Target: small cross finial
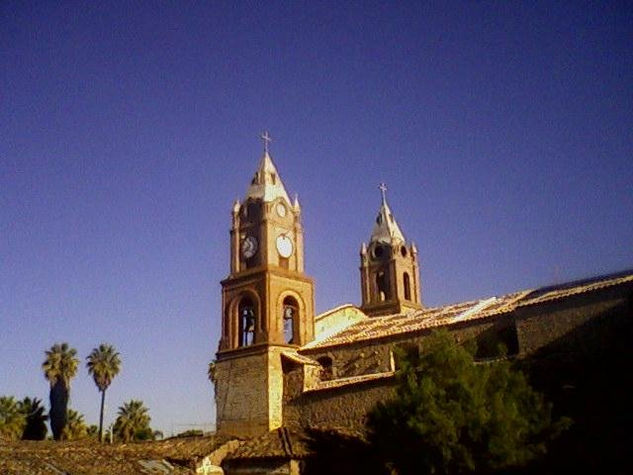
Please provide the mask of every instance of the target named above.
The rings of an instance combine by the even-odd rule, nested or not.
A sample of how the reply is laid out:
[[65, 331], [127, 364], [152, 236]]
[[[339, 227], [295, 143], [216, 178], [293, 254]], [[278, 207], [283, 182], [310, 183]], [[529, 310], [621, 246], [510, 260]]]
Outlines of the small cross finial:
[[272, 138], [270, 136], [268, 131], [264, 131], [260, 136], [264, 144], [264, 150], [267, 155], [269, 152], [269, 143], [272, 142]]
[[386, 202], [386, 196], [387, 186], [384, 184], [386, 183], [380, 183], [379, 188], [381, 191], [383, 204], [384, 203]]

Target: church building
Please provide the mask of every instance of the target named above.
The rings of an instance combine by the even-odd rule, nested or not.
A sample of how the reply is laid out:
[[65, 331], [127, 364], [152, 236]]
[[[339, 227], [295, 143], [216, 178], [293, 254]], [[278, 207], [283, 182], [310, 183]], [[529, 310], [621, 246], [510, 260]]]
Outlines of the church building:
[[[418, 252], [414, 243], [407, 238], [388, 203], [383, 184], [373, 229], [366, 243], [360, 244], [359, 268], [360, 306], [344, 305], [315, 316], [314, 282], [304, 268], [304, 246], [300, 204], [296, 198], [291, 200], [268, 149], [268, 135], [264, 135], [265, 149], [243, 199], [232, 205], [230, 235], [230, 272], [222, 282], [221, 337], [216, 357], [215, 390], [218, 434], [243, 438], [261, 437], [273, 431], [319, 426], [363, 428], [366, 413], [376, 402], [394, 396], [395, 347], [421, 347], [424, 340], [434, 329], [446, 328], [458, 342], [475, 341], [479, 360], [502, 357], [530, 361], [536, 371], [550, 372], [554, 366], [564, 374], [566, 360], [584, 357], [589, 341], [604, 339], [619, 329], [624, 315], [628, 323], [633, 312], [633, 271], [434, 308], [424, 306]], [[497, 353], [500, 342], [508, 351], [503, 356]], [[581, 382], [564, 380], [569, 385]]]

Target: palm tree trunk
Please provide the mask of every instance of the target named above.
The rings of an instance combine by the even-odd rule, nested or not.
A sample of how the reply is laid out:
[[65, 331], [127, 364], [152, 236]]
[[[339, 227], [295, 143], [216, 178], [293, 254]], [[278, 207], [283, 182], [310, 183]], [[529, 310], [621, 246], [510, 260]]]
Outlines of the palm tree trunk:
[[59, 380], [50, 388], [50, 409], [49, 414], [51, 429], [55, 440], [60, 440], [62, 436], [62, 433], [67, 421], [67, 408], [69, 396], [69, 391], [63, 381]]
[[105, 388], [101, 393], [101, 405], [100, 410], [99, 431], [99, 442], [103, 442], [103, 420], [104, 414], [105, 392]]

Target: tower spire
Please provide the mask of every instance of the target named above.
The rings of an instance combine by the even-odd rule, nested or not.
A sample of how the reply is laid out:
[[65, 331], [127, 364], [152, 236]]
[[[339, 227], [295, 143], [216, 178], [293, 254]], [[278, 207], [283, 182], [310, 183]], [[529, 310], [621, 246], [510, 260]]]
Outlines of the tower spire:
[[264, 146], [264, 152], [267, 156], [269, 153], [269, 145], [271, 141], [272, 143], [272, 137], [270, 136], [268, 131], [265, 131], [259, 135], [260, 139], [262, 139]]
[[396, 241], [401, 242], [405, 242], [405, 239], [386, 201], [386, 193], [387, 187], [384, 183], [380, 183], [379, 188], [381, 192], [382, 201], [371, 237], [369, 242], [378, 241], [386, 243], [391, 243]]
[[271, 202], [278, 198], [284, 198], [288, 205], [291, 205], [291, 201], [269, 153], [269, 145], [272, 140], [267, 130], [259, 135], [264, 145], [264, 153], [261, 159], [256, 172], [247, 191], [246, 198], [261, 199], [266, 202]]
[[386, 204], [386, 195], [387, 187], [385, 183], [380, 183], [379, 188], [381, 192], [382, 199], [382, 203], [385, 204]]

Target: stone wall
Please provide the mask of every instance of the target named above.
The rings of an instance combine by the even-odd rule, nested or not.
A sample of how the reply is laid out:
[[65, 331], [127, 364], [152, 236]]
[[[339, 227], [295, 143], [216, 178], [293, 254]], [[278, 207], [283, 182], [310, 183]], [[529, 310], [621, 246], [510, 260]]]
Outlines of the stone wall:
[[217, 433], [223, 435], [257, 436], [282, 425], [282, 409], [281, 404], [283, 381], [280, 353], [284, 347], [254, 347], [251, 354], [241, 352], [238, 357], [221, 359], [216, 362], [216, 393]]
[[[366, 374], [386, 372], [391, 370], [391, 361], [394, 347], [423, 347], [423, 341], [432, 332], [431, 328], [416, 333], [394, 336], [386, 338], [363, 341], [336, 346], [301, 350], [301, 353], [315, 360], [326, 357], [332, 359], [332, 372], [334, 378], [342, 378]], [[477, 344], [477, 356], [483, 358], [494, 356], [497, 345], [503, 343], [511, 355], [517, 352], [517, 341], [513, 315], [507, 314], [479, 320], [457, 323], [447, 328], [460, 343], [473, 339]]]
[[393, 378], [390, 378], [353, 384], [341, 387], [309, 391], [290, 401], [284, 405], [284, 425], [296, 429], [319, 426], [341, 427], [362, 430], [364, 426], [367, 412], [379, 401], [383, 401], [395, 396], [395, 383]]
[[[549, 303], [529, 306], [518, 309], [516, 313], [516, 325], [520, 356], [524, 357], [535, 353], [555, 342], [565, 339], [570, 351], [582, 351], [582, 347], [590, 347], [586, 339], [591, 337], [591, 332], [577, 332], [576, 329], [586, 325], [600, 326], [610, 318], [632, 318], [630, 307], [632, 298], [630, 289], [614, 288], [570, 297]], [[573, 335], [577, 335], [584, 341], [571, 341], [578, 339]], [[608, 341], [603, 343], [608, 346]]]

